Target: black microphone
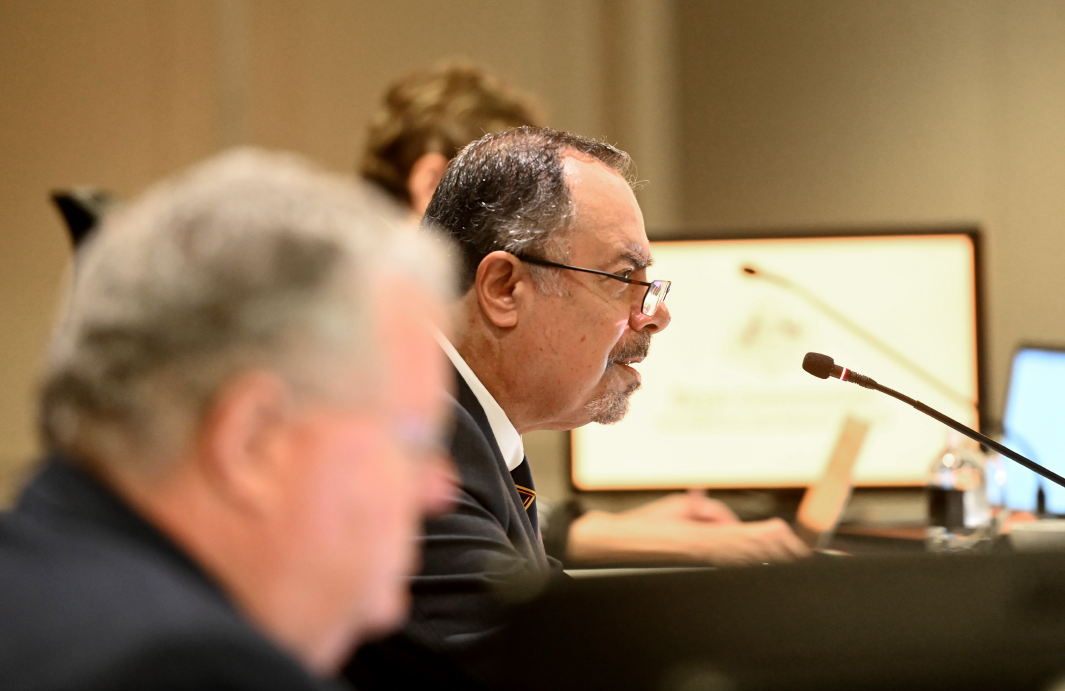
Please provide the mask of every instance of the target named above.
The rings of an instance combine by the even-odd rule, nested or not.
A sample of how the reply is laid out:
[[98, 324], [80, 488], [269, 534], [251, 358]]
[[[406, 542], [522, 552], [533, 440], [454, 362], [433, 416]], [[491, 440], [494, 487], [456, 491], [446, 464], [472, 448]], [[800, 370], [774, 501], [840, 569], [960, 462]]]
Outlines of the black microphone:
[[851, 382], [866, 388], [877, 389], [879, 385], [872, 379], [856, 372], [835, 364], [832, 358], [824, 354], [810, 352], [804, 357], [803, 369], [809, 373], [819, 378], [824, 379], [835, 377], [845, 381]]
[[803, 369], [814, 376], [823, 379], [833, 377], [884, 393], [911, 406], [964, 435], [986, 446], [1060, 486], [1065, 487], [1065, 478], [993, 440], [918, 401], [887, 387], [881, 385], [872, 379], [841, 366], [835, 365], [832, 358], [823, 354], [811, 352], [806, 354], [803, 361]]

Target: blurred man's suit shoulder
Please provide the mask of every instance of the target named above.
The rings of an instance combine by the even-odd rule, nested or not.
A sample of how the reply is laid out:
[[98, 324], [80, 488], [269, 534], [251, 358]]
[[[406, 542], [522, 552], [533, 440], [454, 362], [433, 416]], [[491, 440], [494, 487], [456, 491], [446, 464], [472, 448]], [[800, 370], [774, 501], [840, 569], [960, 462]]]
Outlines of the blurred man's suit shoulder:
[[26, 488], [13, 512], [0, 516], [0, 589], [5, 593], [0, 618], [5, 624], [0, 635], [0, 687], [24, 689], [206, 688], [255, 689], [335, 689], [309, 676], [298, 662], [284, 654], [243, 619], [223, 592], [181, 550], [85, 472], [54, 456]]

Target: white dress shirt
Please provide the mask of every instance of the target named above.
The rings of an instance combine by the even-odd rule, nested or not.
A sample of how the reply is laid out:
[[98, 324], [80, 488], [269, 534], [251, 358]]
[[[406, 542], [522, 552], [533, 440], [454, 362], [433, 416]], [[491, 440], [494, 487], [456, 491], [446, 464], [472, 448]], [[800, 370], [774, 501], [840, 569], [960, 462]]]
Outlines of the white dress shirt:
[[434, 336], [453, 364], [460, 375], [472, 391], [485, 413], [496, 441], [509, 470], [513, 470], [524, 461], [524, 451], [522, 438], [501, 407], [447, 338], [440, 331], [435, 331]]

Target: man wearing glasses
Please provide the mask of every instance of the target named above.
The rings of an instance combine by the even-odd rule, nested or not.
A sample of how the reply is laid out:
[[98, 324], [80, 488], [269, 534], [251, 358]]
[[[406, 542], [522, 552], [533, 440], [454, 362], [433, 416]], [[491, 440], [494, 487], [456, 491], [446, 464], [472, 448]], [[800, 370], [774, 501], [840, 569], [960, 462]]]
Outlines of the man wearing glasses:
[[[408, 674], [446, 688], [436, 667], [424, 660], [431, 652], [465, 660], [464, 671], [478, 677], [486, 673], [476, 648], [504, 619], [503, 599], [533, 592], [549, 580], [558, 565], [545, 554], [539, 534], [535, 489], [519, 435], [536, 430], [567, 430], [593, 422], [611, 424], [625, 416], [630, 395], [640, 387], [640, 375], [634, 367], [647, 356], [652, 337], [667, 327], [671, 318], [665, 302], [671, 284], [648, 276], [652, 259], [641, 212], [630, 187], [630, 156], [609, 145], [550, 129], [523, 127], [485, 136], [462, 150], [449, 166], [427, 210], [424, 222], [452, 236], [459, 255], [461, 297], [453, 311], [457, 337], [438, 339], [457, 370], [456, 428], [451, 450], [462, 476], [463, 489], [456, 512], [426, 524], [422, 572], [412, 583], [413, 614], [402, 634], [361, 652], [348, 671], [361, 689], [385, 687]], [[804, 554], [805, 547], [780, 523], [794, 541], [780, 540], [781, 560]], [[496, 669], [496, 680], [511, 672]]]
[[[366, 133], [366, 144], [359, 166], [360, 176], [421, 219], [452, 158], [466, 145], [486, 134], [518, 126], [540, 124], [540, 104], [474, 64], [447, 63], [428, 69], [414, 71], [397, 79], [388, 89]], [[789, 528], [779, 520], [742, 522], [725, 506], [695, 489], [685, 493], [673, 493], [624, 512], [586, 511], [579, 501], [572, 500], [549, 507], [537, 497], [539, 521], [546, 553], [569, 565], [582, 564], [683, 563], [723, 565], [754, 564], [785, 559], [793, 552], [787, 547], [798, 543]], [[523, 254], [526, 260], [539, 258]]]

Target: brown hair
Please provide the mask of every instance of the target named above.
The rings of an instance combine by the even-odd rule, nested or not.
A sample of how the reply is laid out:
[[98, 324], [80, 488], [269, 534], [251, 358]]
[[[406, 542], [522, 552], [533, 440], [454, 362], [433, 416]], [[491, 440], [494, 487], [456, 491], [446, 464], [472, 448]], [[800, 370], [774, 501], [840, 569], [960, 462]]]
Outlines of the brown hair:
[[449, 63], [430, 69], [410, 73], [395, 81], [386, 92], [384, 102], [370, 122], [365, 150], [359, 172], [364, 178], [377, 184], [398, 201], [409, 206], [411, 202], [406, 181], [416, 160], [428, 152], [437, 152], [452, 160], [462, 147], [486, 134], [519, 126], [540, 124], [541, 107], [532, 99], [474, 65], [462, 63]]

